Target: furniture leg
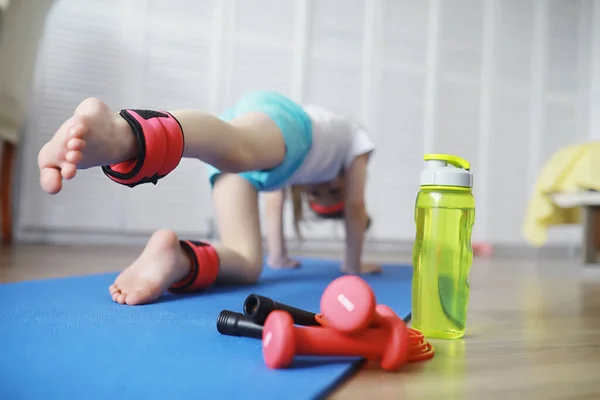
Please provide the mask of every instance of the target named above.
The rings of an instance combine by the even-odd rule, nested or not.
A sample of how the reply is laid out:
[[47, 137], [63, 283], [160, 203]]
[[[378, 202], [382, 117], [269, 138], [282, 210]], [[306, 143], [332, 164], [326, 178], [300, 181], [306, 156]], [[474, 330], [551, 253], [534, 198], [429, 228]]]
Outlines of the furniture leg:
[[597, 264], [597, 248], [596, 244], [597, 240], [596, 229], [597, 231], [596, 223], [599, 207], [597, 206], [590, 205], [586, 206], [582, 206], [583, 234], [583, 246], [582, 250], [583, 254], [583, 260], [585, 264]]
[[15, 144], [6, 141], [3, 143], [2, 160], [2, 166], [0, 170], [0, 208], [1, 233], [3, 243], [8, 244], [12, 243], [12, 181], [14, 161], [15, 151]]

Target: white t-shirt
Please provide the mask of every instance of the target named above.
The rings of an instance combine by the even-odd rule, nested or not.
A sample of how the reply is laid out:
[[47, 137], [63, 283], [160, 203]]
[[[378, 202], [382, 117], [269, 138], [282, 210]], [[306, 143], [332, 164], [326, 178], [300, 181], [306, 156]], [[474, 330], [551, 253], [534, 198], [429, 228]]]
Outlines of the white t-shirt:
[[347, 169], [356, 157], [374, 151], [375, 145], [369, 136], [368, 131], [359, 121], [332, 112], [322, 107], [309, 105], [302, 107], [312, 120], [312, 146], [304, 161], [303, 165], [298, 169], [290, 179], [290, 184], [311, 184], [329, 181], [335, 178], [343, 169]]

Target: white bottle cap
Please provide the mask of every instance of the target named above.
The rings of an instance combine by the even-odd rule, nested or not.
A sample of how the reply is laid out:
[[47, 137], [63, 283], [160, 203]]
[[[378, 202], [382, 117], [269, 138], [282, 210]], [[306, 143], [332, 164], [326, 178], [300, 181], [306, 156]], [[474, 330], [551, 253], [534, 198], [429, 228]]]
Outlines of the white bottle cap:
[[421, 170], [420, 181], [421, 186], [447, 186], [472, 188], [473, 184], [473, 176], [470, 170], [470, 164], [465, 160], [456, 156], [445, 154], [426, 154], [424, 158], [425, 162], [425, 169]]

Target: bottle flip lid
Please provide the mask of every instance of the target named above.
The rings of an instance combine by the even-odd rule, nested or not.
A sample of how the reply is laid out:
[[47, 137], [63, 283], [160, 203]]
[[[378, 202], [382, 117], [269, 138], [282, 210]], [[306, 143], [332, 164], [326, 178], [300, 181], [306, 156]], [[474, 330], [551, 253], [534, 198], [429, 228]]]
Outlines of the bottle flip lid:
[[421, 170], [420, 181], [421, 186], [441, 186], [460, 187], [473, 188], [473, 176], [471, 171], [469, 162], [457, 156], [446, 154], [427, 154], [424, 156], [425, 164], [425, 169]]

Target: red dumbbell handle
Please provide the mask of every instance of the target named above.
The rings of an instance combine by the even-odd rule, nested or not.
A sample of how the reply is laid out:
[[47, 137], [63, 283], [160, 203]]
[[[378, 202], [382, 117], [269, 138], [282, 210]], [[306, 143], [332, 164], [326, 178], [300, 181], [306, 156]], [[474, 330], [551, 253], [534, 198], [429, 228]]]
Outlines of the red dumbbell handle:
[[296, 347], [296, 355], [303, 355], [344, 356], [353, 356], [362, 357], [370, 359], [380, 359], [386, 350], [388, 340], [386, 331], [382, 329], [370, 329], [362, 332], [355, 336], [347, 336], [333, 329], [308, 327], [302, 328], [298, 327], [294, 327], [294, 332]]

